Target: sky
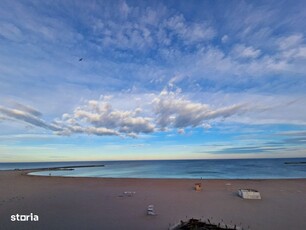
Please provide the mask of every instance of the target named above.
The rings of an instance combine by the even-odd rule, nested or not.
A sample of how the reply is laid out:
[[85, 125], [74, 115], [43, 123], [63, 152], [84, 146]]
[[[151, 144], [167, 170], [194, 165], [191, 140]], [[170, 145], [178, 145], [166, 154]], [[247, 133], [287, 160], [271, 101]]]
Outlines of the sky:
[[165, 1], [100, 1], [0, 0], [0, 162], [111, 160], [189, 159], [267, 158], [290, 157], [306, 157], [306, 2], [301, 0], [293, 1], [185, 1], [181, 0]]

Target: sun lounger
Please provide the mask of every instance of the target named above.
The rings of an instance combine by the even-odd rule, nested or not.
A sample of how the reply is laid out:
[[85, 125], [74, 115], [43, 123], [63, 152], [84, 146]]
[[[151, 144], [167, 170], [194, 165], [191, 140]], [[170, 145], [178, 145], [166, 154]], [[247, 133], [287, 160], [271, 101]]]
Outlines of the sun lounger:
[[147, 211], [147, 215], [155, 216], [156, 214], [154, 210], [154, 205], [148, 205]]

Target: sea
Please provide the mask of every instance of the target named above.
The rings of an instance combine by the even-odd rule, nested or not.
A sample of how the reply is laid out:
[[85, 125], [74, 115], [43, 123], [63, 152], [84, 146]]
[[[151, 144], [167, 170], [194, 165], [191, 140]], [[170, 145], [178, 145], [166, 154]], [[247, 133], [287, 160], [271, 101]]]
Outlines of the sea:
[[[102, 161], [62, 162], [18, 163], [0, 163], [0, 170], [30, 169], [71, 166], [71, 170], [41, 171], [29, 173], [33, 175], [46, 176], [81, 177], [123, 178], [165, 178], [188, 179], [275, 179], [306, 178], [306, 158], [284, 158], [280, 159], [241, 159], [207, 160], [156, 160], [134, 161]], [[95, 167], [73, 168], [73, 166], [92, 165], [97, 165], [103, 164], [103, 167]]]

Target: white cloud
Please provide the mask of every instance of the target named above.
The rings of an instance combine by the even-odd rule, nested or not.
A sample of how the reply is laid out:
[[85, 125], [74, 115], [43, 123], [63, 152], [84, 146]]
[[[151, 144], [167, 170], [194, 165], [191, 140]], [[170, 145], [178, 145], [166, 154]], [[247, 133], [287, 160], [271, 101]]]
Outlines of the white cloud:
[[185, 130], [181, 128], [180, 130], [179, 128], [177, 132], [180, 134], [185, 134]]
[[101, 136], [110, 136], [114, 135], [119, 136], [120, 134], [120, 133], [114, 130], [102, 127], [92, 127], [94, 126], [88, 127], [84, 127], [77, 124], [75, 125], [68, 124], [70, 125], [66, 125], [62, 126], [65, 127], [60, 131], [54, 132], [58, 135], [63, 135], [82, 134], [94, 135]]
[[[103, 20], [99, 17], [95, 17], [91, 26], [95, 36], [93, 38], [98, 47], [121, 49], [126, 49], [135, 51], [148, 52], [152, 49], [166, 47], [170, 45], [176, 45], [174, 40], [178, 40], [186, 46], [193, 45], [199, 42], [208, 41], [216, 36], [216, 30], [207, 22], [194, 22], [186, 21], [183, 15], [177, 12], [169, 17], [169, 10], [162, 5], [160, 6], [161, 10], [159, 11], [150, 7], [143, 9], [136, 7], [128, 6], [124, 1], [119, 4], [119, 10], [124, 17], [124, 21], [117, 18], [110, 18], [107, 20]], [[141, 20], [135, 20], [135, 18], [139, 18]]]
[[303, 35], [301, 34], [294, 34], [292, 35], [278, 39], [278, 44], [280, 49], [283, 50], [287, 50], [292, 48], [296, 48], [298, 46], [303, 43]]
[[109, 101], [110, 97], [102, 97], [100, 101], [92, 100], [88, 101], [84, 106], [77, 107], [72, 114], [65, 114], [62, 116], [62, 120], [57, 120], [58, 124], [64, 127], [64, 129], [62, 132], [58, 132], [58, 134], [65, 134], [67, 135], [75, 133], [84, 133], [98, 135], [121, 135], [133, 136], [137, 135], [141, 133], [149, 133], [154, 132], [154, 126], [151, 122], [151, 119], [147, 117], [143, 117], [139, 115], [141, 113], [141, 109], [137, 108], [133, 110], [122, 110], [114, 109]]
[[[306, 110], [302, 109], [303, 100], [292, 97], [291, 98], [244, 94], [187, 94], [183, 95], [180, 89], [173, 91], [164, 89], [161, 93], [140, 94], [126, 93], [118, 95], [106, 96], [102, 97], [98, 100], [89, 100], [74, 109], [73, 112], [64, 113], [60, 119], [56, 119], [50, 123], [42, 119], [40, 112], [27, 106], [18, 103], [14, 103], [15, 109], [10, 108], [0, 107], [0, 114], [3, 118], [2, 123], [16, 121], [21, 121], [53, 132], [58, 135], [65, 135], [84, 134], [102, 136], [126, 136], [135, 138], [141, 135], [146, 135], [156, 132], [172, 132], [175, 128], [179, 134], [183, 134], [186, 129], [200, 128], [209, 129], [213, 126], [219, 126], [234, 123], [251, 125], [258, 124], [296, 124], [305, 125], [305, 118]], [[125, 103], [128, 97], [129, 103]], [[174, 89], [173, 85], [170, 89]], [[299, 110], [299, 114], [295, 112]]]
[[[25, 122], [26, 123], [39, 127], [54, 131], [58, 131], [62, 129], [54, 124], [50, 124], [29, 112], [18, 109], [14, 109], [6, 108], [0, 106], [0, 114], [4, 115], [4, 116], [9, 118], [10, 119], [14, 118], [13, 119]], [[21, 107], [21, 109], [28, 108], [25, 106], [23, 107]]]
[[0, 36], [2, 36], [7, 39], [13, 41], [17, 41], [17, 42], [22, 40], [22, 33], [20, 29], [18, 27], [11, 23], [8, 23], [0, 22], [1, 23], [0, 26], [1, 30], [0, 31]]
[[25, 112], [34, 116], [38, 117], [42, 116], [42, 113], [35, 109], [29, 106], [13, 101], [12, 100], [12, 104], [13, 108], [15, 108]]
[[304, 38], [302, 34], [293, 34], [293, 35], [285, 37], [278, 39], [278, 43], [280, 51], [280, 57], [289, 62], [290, 61], [291, 62], [305, 59], [306, 57], [306, 46], [304, 42]]
[[204, 41], [210, 40], [215, 37], [216, 33], [214, 29], [205, 22], [199, 23], [187, 23], [183, 15], [177, 15], [170, 17], [166, 22], [166, 28], [170, 28], [173, 32], [172, 36], [177, 36], [179, 37], [186, 43]]
[[[249, 104], [249, 112], [246, 114], [241, 114], [243, 115], [229, 117], [227, 120], [228, 123], [232, 123], [254, 125], [270, 125], [287, 124], [304, 126], [306, 123], [306, 110], [303, 105], [305, 100], [305, 96], [299, 95], [289, 95], [291, 96], [279, 95], [277, 97], [274, 95], [248, 94], [250, 93], [234, 93], [236, 94], [227, 95], [227, 100], [233, 103], [244, 103]], [[218, 97], [223, 98], [222, 94]]]
[[261, 53], [261, 51], [250, 46], [247, 47], [247, 46], [240, 44], [238, 45], [236, 45], [233, 50], [235, 56], [239, 58], [257, 58]]
[[224, 37], [223, 35], [221, 39], [222, 43], [226, 43], [229, 39], [229, 36], [228, 35], [224, 35]]
[[246, 106], [242, 104], [233, 105], [219, 108], [215, 109], [211, 108], [208, 104], [196, 103], [189, 100], [185, 99], [178, 94], [173, 92], [168, 92], [167, 90], [163, 90], [153, 101], [154, 109], [156, 116], [156, 122], [157, 126], [164, 130], [168, 128], [176, 128], [180, 129], [184, 128], [191, 127], [207, 126], [207, 121], [214, 119], [223, 118], [243, 113], [247, 110]]
[[292, 131], [287, 131], [279, 132], [278, 135], [287, 136], [305, 137], [306, 135], [306, 131], [302, 130], [294, 130]]
[[[140, 134], [147, 134], [158, 131], [166, 131], [175, 128], [181, 134], [185, 128], [199, 127], [210, 128], [209, 121], [216, 119], [222, 119], [234, 115], [244, 113], [247, 108], [243, 105], [232, 105], [213, 109], [210, 105], [191, 101], [182, 97], [179, 89], [175, 92], [164, 90], [159, 94], [153, 94], [141, 97], [146, 100], [131, 98], [130, 106], [139, 105], [133, 108], [128, 108], [128, 106], [124, 109], [112, 108], [116, 98], [109, 96], [100, 97], [100, 100], [89, 100], [83, 105], [76, 107], [72, 113], [64, 113], [60, 119], [56, 119], [53, 123], [49, 123], [40, 118], [41, 113], [36, 110], [22, 104], [14, 102], [15, 109], [0, 107], [0, 113], [6, 118], [23, 121], [34, 126], [53, 131], [59, 135], [88, 134], [101, 136], [108, 135], [125, 136], [136, 137]], [[125, 107], [125, 105], [115, 103], [121, 107]], [[131, 96], [126, 93], [125, 97]]]
[[127, 3], [125, 2], [127, 1], [122, 1], [119, 5], [120, 12], [126, 17], [127, 17], [128, 13], [129, 15], [130, 9]]
[[201, 126], [205, 129], [209, 129], [213, 127], [209, 124], [207, 123], [205, 123]]
[[301, 46], [303, 47], [299, 47], [297, 51], [296, 56], [298, 58], [306, 58], [306, 46]]

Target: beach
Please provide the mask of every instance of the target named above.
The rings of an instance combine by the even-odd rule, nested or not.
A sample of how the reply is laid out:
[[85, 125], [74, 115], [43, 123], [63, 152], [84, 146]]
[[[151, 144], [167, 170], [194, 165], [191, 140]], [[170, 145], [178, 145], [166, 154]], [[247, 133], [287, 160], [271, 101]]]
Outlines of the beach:
[[[183, 219], [194, 218], [210, 219], [214, 223], [222, 222], [243, 227], [244, 229], [261, 230], [285, 229], [304, 230], [306, 226], [306, 179], [274, 180], [222, 180], [188, 179], [123, 179], [47, 177], [26, 175], [27, 171], [0, 171], [0, 229], [100, 229], [125, 229], [129, 230], [146, 229], [158, 230], [166, 229]], [[262, 195], [262, 200], [245, 200], [237, 196], [238, 188], [252, 188], [258, 190]], [[32, 213], [39, 216], [39, 222], [11, 222], [11, 215], [22, 214], [28, 215]], [[154, 204], [156, 216], [146, 216], [147, 206]], [[198, 192], [194, 190], [194, 183], [201, 183], [203, 190]], [[123, 192], [135, 192], [129, 197]]]

